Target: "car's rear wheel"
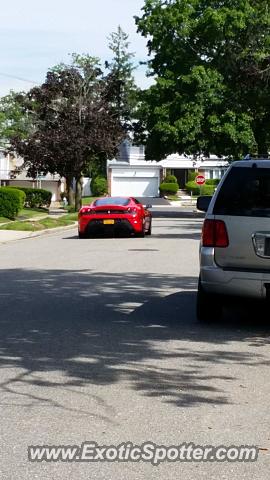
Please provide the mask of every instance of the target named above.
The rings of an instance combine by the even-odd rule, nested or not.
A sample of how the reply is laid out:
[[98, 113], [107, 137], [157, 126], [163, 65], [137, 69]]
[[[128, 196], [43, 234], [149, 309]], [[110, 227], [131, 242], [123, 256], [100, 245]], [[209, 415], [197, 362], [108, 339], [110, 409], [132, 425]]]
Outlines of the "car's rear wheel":
[[197, 298], [196, 311], [197, 315], [197, 319], [201, 322], [209, 323], [220, 320], [222, 317], [222, 311], [223, 307], [222, 303], [222, 299], [220, 295], [216, 294], [209, 293], [204, 290], [201, 283], [201, 279], [199, 279], [198, 285]]
[[144, 228], [142, 231], [136, 234], [136, 237], [143, 238], [145, 237], [145, 233]]
[[152, 222], [150, 222], [148, 229], [146, 233], [146, 235], [150, 236], [152, 233]]

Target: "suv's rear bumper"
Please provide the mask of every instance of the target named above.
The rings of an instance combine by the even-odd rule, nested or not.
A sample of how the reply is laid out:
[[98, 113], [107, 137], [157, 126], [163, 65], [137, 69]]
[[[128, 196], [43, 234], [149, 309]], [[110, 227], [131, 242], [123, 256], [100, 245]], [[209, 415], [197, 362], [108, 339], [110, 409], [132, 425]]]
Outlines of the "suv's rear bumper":
[[267, 289], [266, 285], [268, 285], [268, 291], [269, 293], [270, 279], [270, 272], [260, 272], [248, 270], [243, 271], [235, 269], [236, 270], [223, 269], [216, 264], [214, 258], [214, 249], [210, 248], [202, 247], [200, 252], [201, 260], [201, 269], [200, 273], [202, 286], [204, 290], [210, 293], [214, 293], [232, 296], [240, 296], [254, 298], [266, 298], [267, 294]]

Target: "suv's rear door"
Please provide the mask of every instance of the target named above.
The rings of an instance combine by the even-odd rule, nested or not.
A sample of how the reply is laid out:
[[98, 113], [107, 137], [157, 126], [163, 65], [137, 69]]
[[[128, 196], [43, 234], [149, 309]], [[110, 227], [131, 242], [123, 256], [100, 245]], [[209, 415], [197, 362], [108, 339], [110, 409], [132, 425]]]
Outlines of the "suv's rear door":
[[213, 214], [215, 219], [223, 220], [226, 224], [229, 240], [229, 246], [226, 248], [215, 248], [215, 260], [218, 265], [225, 268], [238, 268], [240, 269], [270, 271], [270, 162], [256, 162], [250, 161], [231, 168], [222, 185], [217, 195], [213, 210]]

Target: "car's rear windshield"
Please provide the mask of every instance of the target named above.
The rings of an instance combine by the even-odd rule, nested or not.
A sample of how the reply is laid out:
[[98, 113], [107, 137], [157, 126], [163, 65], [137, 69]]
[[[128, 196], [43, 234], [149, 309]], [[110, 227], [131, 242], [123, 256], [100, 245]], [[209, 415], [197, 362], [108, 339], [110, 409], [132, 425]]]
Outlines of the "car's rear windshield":
[[270, 217], [270, 169], [268, 168], [233, 167], [228, 174], [221, 188], [214, 206], [213, 213], [216, 215], [246, 216]]
[[130, 203], [130, 199], [129, 198], [117, 197], [106, 197], [98, 199], [94, 202], [95, 207], [96, 206], [105, 206], [110, 205], [125, 206], [129, 204]]

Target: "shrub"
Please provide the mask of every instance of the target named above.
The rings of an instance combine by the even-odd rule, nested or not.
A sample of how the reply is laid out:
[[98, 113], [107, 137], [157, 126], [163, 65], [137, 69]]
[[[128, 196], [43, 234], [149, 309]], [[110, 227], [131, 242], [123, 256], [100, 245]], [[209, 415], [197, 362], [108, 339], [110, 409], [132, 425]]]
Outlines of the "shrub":
[[0, 187], [0, 216], [5, 217], [10, 219], [14, 219], [23, 208], [25, 200], [25, 193], [21, 191], [14, 188], [6, 187]]
[[210, 179], [206, 180], [206, 185], [214, 185], [215, 187], [219, 184], [220, 180], [221, 179]]
[[173, 194], [175, 195], [177, 192], [179, 188], [178, 184], [176, 183], [168, 183], [162, 182], [164, 183], [161, 183], [159, 188], [162, 195]]
[[9, 187], [12, 188], [17, 189], [24, 192], [26, 196], [25, 201], [25, 206], [32, 208], [47, 208], [50, 206], [51, 202], [52, 193], [51, 192], [44, 189], [40, 189], [23, 187]]
[[93, 179], [91, 183], [91, 191], [93, 196], [101, 196], [107, 193], [108, 189], [107, 181], [106, 178], [102, 177], [97, 177]]
[[177, 178], [173, 175], [166, 175], [166, 176], [163, 183], [177, 183]]
[[189, 170], [188, 173], [188, 181], [194, 181], [196, 177], [198, 174], [199, 173], [193, 170]]
[[210, 185], [206, 184], [200, 187], [201, 186], [197, 185], [195, 181], [190, 181], [186, 183], [185, 187], [188, 192], [191, 193], [196, 196], [199, 195], [213, 195], [214, 192], [216, 187], [215, 185]]
[[74, 205], [68, 205], [66, 208], [66, 210], [70, 213], [74, 213], [76, 212], [77, 214], [77, 211]]

